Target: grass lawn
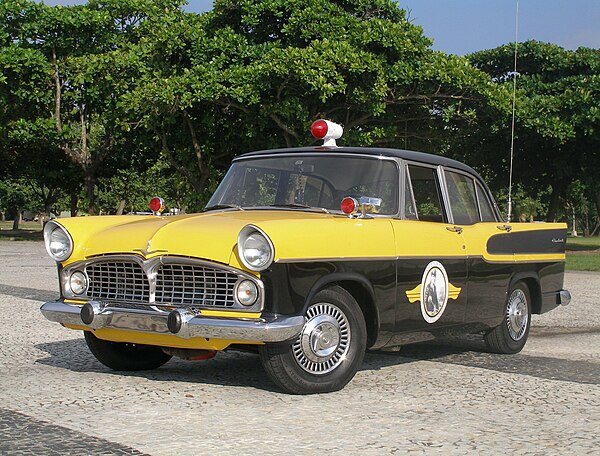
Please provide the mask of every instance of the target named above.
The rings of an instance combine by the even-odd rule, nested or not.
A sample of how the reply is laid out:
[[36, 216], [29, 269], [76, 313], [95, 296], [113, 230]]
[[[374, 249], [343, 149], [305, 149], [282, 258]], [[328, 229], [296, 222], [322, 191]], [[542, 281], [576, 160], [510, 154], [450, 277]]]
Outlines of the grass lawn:
[[15, 240], [19, 241], [26, 240], [31, 240], [35, 241], [43, 239], [42, 227], [39, 222], [21, 222], [19, 225], [19, 230], [15, 231], [12, 230], [13, 225], [13, 221], [2, 221], [0, 224], [0, 240]]
[[567, 240], [567, 255], [566, 270], [592, 271], [600, 271], [600, 237], [590, 237], [586, 238], [580, 237], [569, 237]]

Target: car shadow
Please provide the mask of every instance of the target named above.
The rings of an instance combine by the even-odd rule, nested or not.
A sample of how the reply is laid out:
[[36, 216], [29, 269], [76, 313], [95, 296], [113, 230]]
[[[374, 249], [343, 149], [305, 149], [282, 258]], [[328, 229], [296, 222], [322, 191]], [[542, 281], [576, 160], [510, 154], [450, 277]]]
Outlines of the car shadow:
[[[273, 392], [280, 392], [268, 378], [261, 365], [259, 357], [256, 353], [230, 350], [219, 353], [215, 358], [204, 361], [186, 361], [174, 357], [162, 367], [151, 371], [113, 371], [96, 360], [90, 352], [83, 338], [38, 344], [35, 347], [48, 355], [35, 362], [57, 368], [65, 369], [75, 372], [91, 372], [142, 378], [155, 381], [197, 383], [232, 386], [245, 386]], [[442, 359], [447, 356], [468, 351], [464, 347], [456, 346], [451, 347], [428, 343], [405, 346], [398, 352], [367, 351], [360, 370], [365, 371], [379, 370], [387, 367], [410, 363], [421, 360], [429, 360]]]
[[226, 351], [218, 354], [215, 358], [204, 361], [186, 361], [174, 357], [164, 365], [157, 369], [149, 371], [114, 371], [97, 361], [89, 350], [84, 338], [38, 344], [35, 347], [49, 355], [36, 361], [37, 363], [57, 368], [65, 369], [75, 372], [89, 372], [148, 379], [154, 381], [174, 382], [253, 387], [258, 389], [276, 392], [276, 388], [268, 379], [262, 368], [258, 355], [253, 353], [233, 351]]

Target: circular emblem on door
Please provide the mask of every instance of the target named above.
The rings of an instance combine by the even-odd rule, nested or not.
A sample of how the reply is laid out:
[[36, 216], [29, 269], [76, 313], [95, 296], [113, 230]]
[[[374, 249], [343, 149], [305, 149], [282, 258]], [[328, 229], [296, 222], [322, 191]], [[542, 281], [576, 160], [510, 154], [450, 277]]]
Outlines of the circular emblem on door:
[[421, 309], [423, 318], [429, 323], [433, 323], [440, 319], [446, 307], [448, 300], [449, 291], [448, 283], [448, 277], [444, 267], [439, 261], [432, 261], [427, 266], [423, 274], [420, 293]]

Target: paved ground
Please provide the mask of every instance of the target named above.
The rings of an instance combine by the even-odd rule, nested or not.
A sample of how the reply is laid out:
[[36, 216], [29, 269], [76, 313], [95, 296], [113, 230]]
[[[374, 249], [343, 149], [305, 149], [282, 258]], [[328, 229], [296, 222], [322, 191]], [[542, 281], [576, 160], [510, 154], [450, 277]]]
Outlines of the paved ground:
[[56, 297], [56, 270], [40, 242], [0, 242], [0, 454], [23, 455], [108, 454], [194, 455], [203, 454], [415, 454], [513, 454], [517, 455], [600, 454], [600, 274], [567, 273], [566, 285], [575, 296], [571, 305], [534, 318], [531, 336], [523, 353], [513, 356], [492, 355], [477, 350], [480, 344], [463, 342], [448, 346], [407, 346], [399, 353], [368, 353], [362, 369], [343, 391], [327, 395], [300, 397], [278, 393], [266, 378], [256, 355], [225, 352], [213, 360], [201, 362], [172, 361], [151, 373], [114, 374], [91, 357], [81, 335], [46, 321], [39, 312], [40, 302]]

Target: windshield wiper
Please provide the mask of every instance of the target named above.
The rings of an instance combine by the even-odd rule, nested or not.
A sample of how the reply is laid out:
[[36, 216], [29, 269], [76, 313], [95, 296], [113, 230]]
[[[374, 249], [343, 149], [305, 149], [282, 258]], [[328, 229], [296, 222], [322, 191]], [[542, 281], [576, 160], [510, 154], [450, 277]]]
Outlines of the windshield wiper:
[[315, 211], [327, 213], [329, 213], [329, 211], [325, 208], [320, 208], [297, 203], [290, 203], [286, 204], [275, 204], [267, 206], [269, 207], [275, 207], [290, 208], [309, 209]]
[[243, 211], [244, 209], [241, 207], [236, 205], [222, 204], [219, 204], [210, 206], [204, 208], [202, 212], [211, 211], [211, 210], [228, 209], [234, 209]]

